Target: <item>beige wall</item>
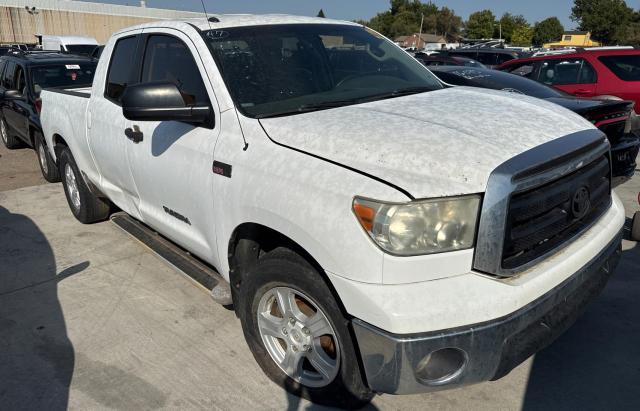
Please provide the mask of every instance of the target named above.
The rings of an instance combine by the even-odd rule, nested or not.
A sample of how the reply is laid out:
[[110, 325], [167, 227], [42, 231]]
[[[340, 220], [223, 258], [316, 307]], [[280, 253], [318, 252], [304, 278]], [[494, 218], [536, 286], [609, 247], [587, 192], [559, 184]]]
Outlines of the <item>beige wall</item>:
[[37, 15], [30, 15], [26, 10], [14, 7], [0, 6], [0, 43], [26, 43], [33, 44], [37, 42], [35, 34], [61, 35], [73, 35], [95, 37], [100, 44], [105, 43], [112, 33], [124, 27], [155, 20], [151, 18], [98, 14], [80, 13], [57, 10], [39, 10]]

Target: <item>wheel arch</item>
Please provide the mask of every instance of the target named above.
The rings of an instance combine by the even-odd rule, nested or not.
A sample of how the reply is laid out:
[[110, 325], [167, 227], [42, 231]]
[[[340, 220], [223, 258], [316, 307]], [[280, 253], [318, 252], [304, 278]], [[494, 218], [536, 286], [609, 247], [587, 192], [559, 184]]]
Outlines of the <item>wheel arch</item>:
[[348, 315], [339, 296], [318, 260], [300, 244], [293, 239], [279, 231], [259, 223], [246, 222], [239, 225], [232, 231], [228, 244], [229, 280], [234, 300], [237, 301], [237, 296], [243, 280], [263, 255], [271, 251], [282, 247], [287, 248], [299, 255], [316, 270], [331, 291], [344, 314]]

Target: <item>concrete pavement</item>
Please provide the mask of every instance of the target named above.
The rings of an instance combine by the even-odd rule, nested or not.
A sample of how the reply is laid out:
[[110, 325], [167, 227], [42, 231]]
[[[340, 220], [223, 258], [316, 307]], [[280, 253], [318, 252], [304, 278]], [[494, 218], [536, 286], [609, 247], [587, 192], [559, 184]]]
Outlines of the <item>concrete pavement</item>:
[[[240, 324], [232, 312], [213, 303], [208, 296], [144, 247], [109, 222], [83, 226], [71, 216], [59, 183], [0, 192], [0, 409], [213, 409], [234, 410], [257, 409], [323, 409], [287, 394], [265, 377], [255, 362], [244, 341]], [[507, 409], [640, 409], [640, 246], [625, 240], [622, 264], [602, 295], [567, 333], [549, 348], [530, 359], [502, 380], [435, 394], [397, 397], [387, 395], [377, 397], [369, 409], [465, 409], [484, 410]], [[635, 195], [640, 189], [640, 177], [620, 188], [630, 217]]]

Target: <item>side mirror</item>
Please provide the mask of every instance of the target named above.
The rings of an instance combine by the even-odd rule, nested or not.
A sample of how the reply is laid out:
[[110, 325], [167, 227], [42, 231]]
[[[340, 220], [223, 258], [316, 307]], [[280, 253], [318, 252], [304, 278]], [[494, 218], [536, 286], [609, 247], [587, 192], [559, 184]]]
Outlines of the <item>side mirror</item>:
[[132, 85], [126, 87], [122, 96], [122, 108], [124, 117], [133, 121], [181, 121], [190, 123], [205, 124], [213, 124], [210, 106], [196, 106], [188, 105], [183, 96], [175, 84], [171, 83], [157, 82], [151, 83], [144, 83]]
[[7, 90], [2, 94], [2, 98], [5, 100], [20, 100], [24, 97], [22, 93], [18, 90]]

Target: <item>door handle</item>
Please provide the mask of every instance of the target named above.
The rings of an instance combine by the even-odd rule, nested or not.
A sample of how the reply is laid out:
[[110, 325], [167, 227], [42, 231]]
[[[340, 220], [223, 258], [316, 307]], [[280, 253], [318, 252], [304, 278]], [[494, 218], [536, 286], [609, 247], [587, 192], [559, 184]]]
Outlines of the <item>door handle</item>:
[[585, 89], [578, 89], [576, 90], [575, 90], [574, 94], [579, 95], [584, 95], [591, 94], [592, 92], [591, 90]]
[[139, 131], [139, 127], [134, 125], [133, 128], [134, 129], [130, 128], [125, 129], [125, 134], [128, 139], [137, 144], [143, 140], [143, 132]]

